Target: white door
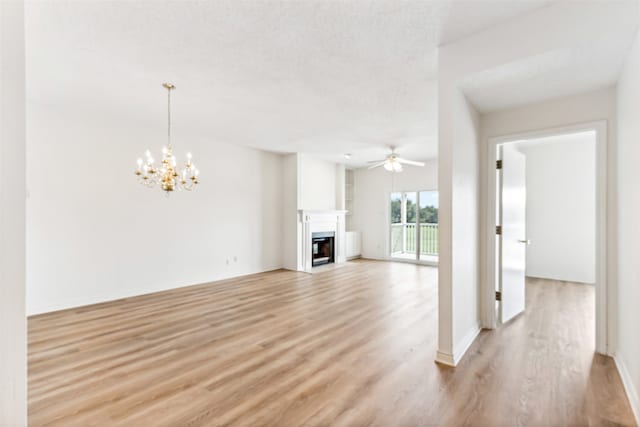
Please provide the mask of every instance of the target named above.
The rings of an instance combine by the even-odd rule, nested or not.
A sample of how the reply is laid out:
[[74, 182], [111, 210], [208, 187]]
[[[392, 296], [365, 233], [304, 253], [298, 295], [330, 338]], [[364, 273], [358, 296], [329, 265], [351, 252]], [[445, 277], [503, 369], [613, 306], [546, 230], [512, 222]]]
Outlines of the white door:
[[500, 311], [500, 320], [503, 324], [525, 310], [525, 277], [526, 255], [526, 206], [525, 155], [519, 151], [513, 144], [502, 145], [502, 157], [500, 211], [501, 236], [499, 237], [501, 251], [499, 272], [500, 278], [498, 283], [501, 296]]

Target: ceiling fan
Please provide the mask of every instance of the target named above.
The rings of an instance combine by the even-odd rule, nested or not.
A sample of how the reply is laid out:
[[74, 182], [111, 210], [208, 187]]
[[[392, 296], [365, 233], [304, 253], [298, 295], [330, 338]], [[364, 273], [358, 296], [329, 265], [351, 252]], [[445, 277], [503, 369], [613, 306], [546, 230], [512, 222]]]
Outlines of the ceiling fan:
[[383, 160], [370, 161], [369, 164], [371, 164], [368, 169], [373, 169], [382, 166], [384, 167], [384, 169], [390, 172], [401, 172], [403, 169], [403, 165], [409, 165], [422, 167], [426, 165], [424, 162], [415, 161], [404, 159], [398, 156], [395, 152], [395, 147], [391, 147], [391, 153]]

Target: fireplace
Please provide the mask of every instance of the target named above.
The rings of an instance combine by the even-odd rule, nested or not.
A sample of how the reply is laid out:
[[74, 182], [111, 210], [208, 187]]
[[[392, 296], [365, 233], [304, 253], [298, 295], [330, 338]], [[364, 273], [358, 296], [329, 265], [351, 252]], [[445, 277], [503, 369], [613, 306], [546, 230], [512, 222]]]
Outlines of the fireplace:
[[311, 272], [314, 267], [329, 263], [346, 263], [345, 252], [345, 210], [306, 210], [300, 209], [298, 213], [297, 253], [292, 251], [285, 253], [285, 261], [289, 268], [301, 271]]
[[335, 261], [334, 252], [334, 248], [335, 232], [314, 232], [312, 235], [312, 267], [332, 263]]

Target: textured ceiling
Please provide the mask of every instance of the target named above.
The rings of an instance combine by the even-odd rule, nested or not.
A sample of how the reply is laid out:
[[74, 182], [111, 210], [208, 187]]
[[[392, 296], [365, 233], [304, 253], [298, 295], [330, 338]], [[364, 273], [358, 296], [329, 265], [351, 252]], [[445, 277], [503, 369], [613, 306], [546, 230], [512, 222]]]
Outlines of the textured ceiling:
[[576, 94], [587, 91], [608, 87], [616, 83], [636, 30], [637, 22], [633, 9], [638, 6], [628, 1], [629, 7], [619, 7], [617, 12], [601, 18], [601, 27], [590, 31], [594, 37], [585, 39], [582, 44], [549, 50], [533, 56], [521, 58], [481, 72], [468, 77], [461, 85], [467, 97], [480, 112], [496, 111], [512, 107]]
[[218, 142], [238, 144], [274, 151], [315, 153], [343, 162], [342, 153], [353, 153], [352, 166], [385, 155], [387, 145], [397, 145], [403, 157], [425, 159], [437, 156], [436, 130], [436, 47], [512, 17], [546, 5], [549, 1], [342, 1], [266, 1], [218, 0], [214, 1], [29, 1], [26, 10], [28, 100], [61, 109], [81, 105], [84, 110], [120, 116], [142, 126], [164, 126], [164, 92], [159, 84], [169, 80], [178, 86], [174, 99], [175, 128]]

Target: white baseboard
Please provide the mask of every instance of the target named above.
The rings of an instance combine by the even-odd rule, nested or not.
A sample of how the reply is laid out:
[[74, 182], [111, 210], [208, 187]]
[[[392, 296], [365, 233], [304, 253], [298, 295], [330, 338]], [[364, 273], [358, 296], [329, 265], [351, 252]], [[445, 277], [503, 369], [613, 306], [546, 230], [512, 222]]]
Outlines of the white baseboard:
[[640, 400], [638, 390], [634, 384], [630, 376], [623, 359], [618, 355], [614, 355], [613, 357], [618, 371], [622, 381], [625, 390], [633, 413], [635, 417], [636, 423], [640, 425]]
[[482, 329], [478, 325], [474, 325], [468, 332], [454, 347], [453, 354], [438, 350], [436, 356], [436, 362], [449, 366], [456, 367], [460, 361], [476, 338]]
[[449, 366], [454, 367], [456, 366], [455, 360], [453, 356], [453, 355], [441, 351], [437, 351], [435, 361], [438, 363]]

